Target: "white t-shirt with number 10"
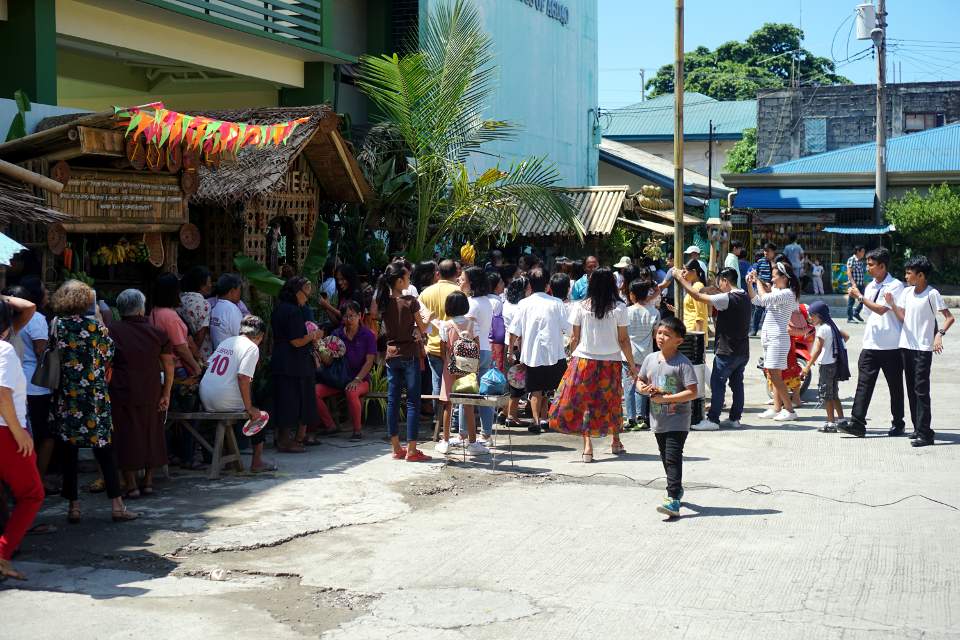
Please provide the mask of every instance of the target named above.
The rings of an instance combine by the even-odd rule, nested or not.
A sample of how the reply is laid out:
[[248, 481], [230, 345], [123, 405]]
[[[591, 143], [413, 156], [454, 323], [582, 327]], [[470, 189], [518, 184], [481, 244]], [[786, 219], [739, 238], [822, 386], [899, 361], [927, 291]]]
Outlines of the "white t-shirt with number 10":
[[246, 336], [235, 336], [226, 339], [220, 343], [208, 360], [208, 366], [201, 381], [199, 391], [202, 404], [207, 411], [216, 412], [232, 412], [245, 410], [238, 382], [238, 375], [245, 375], [253, 379], [259, 359], [259, 347]]

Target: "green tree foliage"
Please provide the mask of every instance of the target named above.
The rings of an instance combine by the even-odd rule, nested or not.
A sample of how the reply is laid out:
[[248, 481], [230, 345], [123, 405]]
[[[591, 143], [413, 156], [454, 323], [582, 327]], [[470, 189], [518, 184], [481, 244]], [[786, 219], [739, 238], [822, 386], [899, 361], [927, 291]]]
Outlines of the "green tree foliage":
[[[545, 223], [559, 221], [583, 238], [583, 228], [566, 194], [556, 186], [560, 174], [542, 158], [523, 159], [507, 168], [494, 167], [475, 177], [468, 174], [466, 162], [472, 153], [481, 152], [484, 143], [511, 138], [516, 128], [510, 123], [483, 117], [495, 88], [496, 73], [491, 38], [484, 32], [477, 9], [464, 0], [437, 4], [420, 29], [419, 50], [402, 56], [361, 56], [357, 85], [394, 126], [412, 160], [409, 170], [414, 176], [416, 212], [406, 229], [411, 230], [407, 254], [412, 260], [431, 255], [437, 243], [465, 229], [478, 229], [486, 233], [515, 234], [519, 220], [518, 211], [526, 206]], [[395, 174], [400, 168], [395, 165], [382, 168], [392, 192], [403, 187]]]
[[947, 246], [956, 246], [960, 237], [960, 189], [943, 184], [931, 187], [926, 195], [921, 195], [915, 188], [898, 199], [888, 199], [885, 205], [886, 219], [895, 226], [898, 232], [910, 247], [917, 249], [926, 249]]
[[755, 169], [757, 165], [757, 132], [756, 128], [748, 128], [743, 131], [743, 137], [731, 148], [724, 166], [723, 171], [727, 173], [744, 173]]
[[[803, 30], [789, 24], [767, 23], [750, 35], [745, 42], [729, 41], [712, 50], [702, 46], [685, 54], [684, 67], [685, 87], [687, 91], [698, 92], [718, 100], [739, 100], [754, 99], [759, 90], [785, 87], [789, 85], [791, 73], [795, 73], [801, 85], [818, 84], [824, 85], [849, 84], [850, 80], [835, 73], [835, 66], [830, 59], [817, 56], [802, 47]], [[674, 65], [663, 65], [646, 85], [651, 97], [674, 92]]]

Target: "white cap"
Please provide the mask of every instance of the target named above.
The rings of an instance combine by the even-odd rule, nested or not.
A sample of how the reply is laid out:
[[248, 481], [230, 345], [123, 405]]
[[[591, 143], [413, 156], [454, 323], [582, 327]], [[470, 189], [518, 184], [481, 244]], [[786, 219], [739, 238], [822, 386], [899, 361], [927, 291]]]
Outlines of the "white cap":
[[618, 263], [614, 265], [614, 268], [625, 268], [631, 266], [632, 262], [631, 258], [627, 256], [623, 256]]
[[691, 245], [686, 249], [684, 253], [686, 254], [690, 254], [695, 253], [699, 255], [701, 252], [700, 248], [696, 245]]

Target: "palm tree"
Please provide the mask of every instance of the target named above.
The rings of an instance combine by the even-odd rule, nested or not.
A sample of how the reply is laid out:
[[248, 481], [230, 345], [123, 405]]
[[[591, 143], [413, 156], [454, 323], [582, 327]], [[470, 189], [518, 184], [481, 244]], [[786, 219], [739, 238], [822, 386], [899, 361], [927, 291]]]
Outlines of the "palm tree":
[[512, 138], [517, 127], [506, 121], [484, 119], [483, 110], [493, 93], [496, 67], [492, 63], [492, 42], [482, 28], [477, 10], [465, 0], [438, 4], [421, 31], [419, 50], [406, 55], [362, 56], [358, 84], [398, 131], [412, 160], [410, 168], [415, 180], [416, 216], [414, 235], [407, 254], [417, 260], [429, 254], [440, 239], [452, 229], [473, 228], [483, 233], [516, 234], [520, 210], [527, 210], [545, 222], [561, 221], [583, 239], [583, 228], [564, 190], [555, 186], [560, 178], [556, 168], [541, 157], [524, 159], [505, 169], [494, 167], [471, 179], [465, 163], [472, 153], [482, 153], [483, 143]]

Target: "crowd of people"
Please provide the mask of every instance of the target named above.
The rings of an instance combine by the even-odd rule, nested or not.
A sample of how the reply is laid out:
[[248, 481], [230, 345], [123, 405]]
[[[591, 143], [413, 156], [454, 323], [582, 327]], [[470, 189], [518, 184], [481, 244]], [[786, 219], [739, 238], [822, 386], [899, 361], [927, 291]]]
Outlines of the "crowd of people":
[[[434, 451], [483, 456], [494, 446], [495, 408], [457, 403], [457, 394], [509, 396], [502, 418], [512, 428], [522, 427], [520, 406], [530, 410], [529, 433], [552, 431], [579, 437], [583, 463], [594, 461], [593, 439], [611, 436], [611, 455], [625, 454], [622, 431], [653, 431], [667, 478], [667, 497], [656, 509], [669, 516], [679, 515], [682, 496], [682, 455], [688, 432], [740, 428], [745, 406], [744, 380], [751, 353], [751, 336], [758, 335], [772, 405], [758, 417], [784, 423], [797, 419], [798, 382], [819, 368], [818, 392], [827, 417], [820, 431], [865, 436], [868, 405], [881, 370], [890, 389], [892, 422], [889, 436], [904, 435], [904, 377], [916, 447], [933, 444], [929, 387], [931, 364], [954, 320], [939, 293], [927, 282], [933, 266], [921, 255], [906, 262], [906, 287], [889, 273], [890, 253], [884, 248], [856, 252], [848, 263], [850, 323], [867, 313], [851, 418], [845, 421], [838, 386], [853, 375], [845, 350], [849, 335], [839, 328], [823, 302], [801, 303], [804, 252], [794, 241], [781, 252], [769, 242], [751, 264], [744, 257], [744, 246], [734, 241], [714, 277], [694, 244], [676, 265], [626, 256], [609, 268], [593, 255], [582, 261], [555, 257], [550, 267], [529, 253], [510, 265], [497, 250], [483, 266], [443, 259], [415, 264], [395, 257], [375, 282], [364, 282], [350, 264], [328, 263], [319, 282], [289, 273], [268, 320], [252, 315], [242, 301], [243, 281], [237, 274], [221, 274], [215, 284], [209, 270], [197, 266], [182, 276], [161, 274], [150, 294], [128, 288], [106, 307], [89, 286], [71, 279], [49, 296], [39, 279], [26, 278], [0, 300], [0, 479], [16, 502], [0, 537], [0, 576], [22, 577], [9, 562], [47, 494], [58, 492], [67, 502], [67, 522], [79, 523], [78, 450], [91, 448], [100, 473], [92, 488], [106, 493], [115, 523], [138, 518], [126, 502], [154, 494], [153, 472], [168, 463], [196, 469], [199, 449], [190, 433], [173, 433], [166, 427], [168, 411], [244, 412], [250, 420], [251, 473], [275, 470], [277, 464], [264, 458], [267, 418], [278, 453], [302, 453], [339, 428], [328, 402], [345, 404], [352, 441], [364, 439], [363, 406], [379, 370], [386, 376], [386, 429], [394, 459], [417, 463], [432, 460], [418, 445], [421, 414], [440, 415], [443, 431]], [[701, 389], [696, 366], [680, 351], [692, 333], [714, 340], [708, 388]], [[708, 395], [703, 419], [691, 425], [695, 401]], [[812, 351], [804, 367], [797, 366], [797, 350], [806, 343]], [[682, 306], [675, 303], [673, 283], [684, 293]], [[733, 395], [723, 420], [727, 386]], [[260, 357], [268, 339], [269, 365]], [[60, 483], [49, 473], [56, 464]]]

